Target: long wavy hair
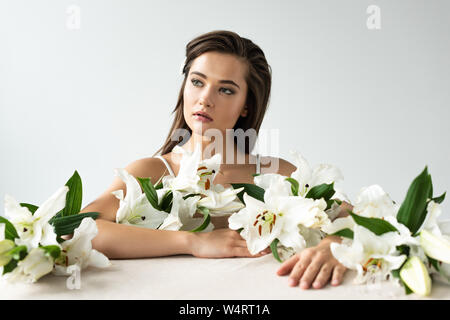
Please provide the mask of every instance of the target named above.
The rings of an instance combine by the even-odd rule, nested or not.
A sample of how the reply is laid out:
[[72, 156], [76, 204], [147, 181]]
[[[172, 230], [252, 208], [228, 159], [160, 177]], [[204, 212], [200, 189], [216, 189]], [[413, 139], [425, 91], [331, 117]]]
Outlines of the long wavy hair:
[[[222, 30], [217, 30], [206, 33], [199, 36], [190, 41], [186, 46], [186, 57], [184, 66], [182, 72], [184, 79], [179, 92], [177, 104], [171, 114], [175, 113], [175, 117], [168, 135], [163, 145], [153, 156], [159, 153], [162, 155], [169, 153], [184, 137], [175, 137], [174, 134], [177, 129], [185, 129], [192, 135], [192, 131], [188, 126], [185, 120], [183, 112], [184, 103], [183, 94], [191, 66], [194, 60], [202, 54], [211, 51], [230, 54], [234, 55], [244, 61], [248, 67], [248, 71], [245, 77], [248, 87], [246, 101], [246, 105], [248, 109], [246, 117], [240, 116], [233, 128], [234, 130], [241, 129], [245, 132], [249, 129], [254, 129], [258, 135], [269, 102], [271, 89], [272, 71], [268, 63], [262, 50], [255, 44], [251, 40], [241, 37], [234, 32]], [[245, 150], [240, 150], [248, 155], [253, 150], [255, 140], [249, 139], [245, 139]], [[236, 135], [233, 140], [237, 143]]]

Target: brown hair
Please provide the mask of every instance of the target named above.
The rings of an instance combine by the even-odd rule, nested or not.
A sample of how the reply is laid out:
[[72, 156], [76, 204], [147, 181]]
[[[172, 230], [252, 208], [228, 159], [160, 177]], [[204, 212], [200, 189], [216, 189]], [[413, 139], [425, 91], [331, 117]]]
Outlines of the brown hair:
[[[246, 103], [248, 110], [246, 117], [240, 117], [233, 128], [234, 130], [241, 129], [245, 131], [251, 128], [258, 134], [269, 102], [271, 87], [271, 68], [267, 62], [264, 54], [260, 47], [255, 44], [250, 40], [242, 37], [235, 33], [230, 31], [219, 30], [209, 32], [201, 35], [190, 41], [186, 46], [186, 60], [182, 71], [185, 76], [180, 90], [177, 103], [172, 113], [175, 113], [175, 117], [169, 133], [162, 147], [156, 151], [155, 156], [159, 151], [163, 155], [170, 152], [180, 142], [172, 139], [175, 130], [180, 128], [188, 130], [191, 135], [192, 131], [188, 126], [184, 118], [183, 111], [184, 102], [183, 98], [183, 94], [190, 68], [193, 62], [197, 57], [206, 52], [213, 51], [230, 54], [242, 59], [248, 66], [248, 71], [245, 78], [248, 88]], [[244, 152], [248, 154], [254, 148], [254, 142], [250, 139], [246, 139]]]

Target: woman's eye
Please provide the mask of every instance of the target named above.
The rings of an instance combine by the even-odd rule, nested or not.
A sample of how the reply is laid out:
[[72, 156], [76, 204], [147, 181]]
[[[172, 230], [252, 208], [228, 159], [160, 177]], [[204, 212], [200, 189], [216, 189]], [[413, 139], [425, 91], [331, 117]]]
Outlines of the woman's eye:
[[229, 95], [234, 94], [234, 91], [227, 88], [220, 88], [226, 90], [227, 91], [226, 94]]
[[196, 85], [196, 83], [202, 83], [200, 81], [196, 79], [192, 79], [191, 82], [192, 82], [195, 87]]
[[[227, 88], [220, 88], [221, 90], [223, 89], [223, 91], [226, 95], [230, 95], [234, 94], [234, 91], [230, 89]], [[202, 82], [196, 79], [191, 79], [192, 84], [197, 87], [201, 85], [202, 83]]]

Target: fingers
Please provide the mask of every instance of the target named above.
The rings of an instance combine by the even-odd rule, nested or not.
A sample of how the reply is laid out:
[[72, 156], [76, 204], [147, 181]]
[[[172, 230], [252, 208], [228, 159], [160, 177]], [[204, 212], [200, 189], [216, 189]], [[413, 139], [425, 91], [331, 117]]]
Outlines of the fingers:
[[299, 259], [299, 257], [298, 255], [294, 255], [287, 260], [282, 263], [280, 267], [277, 271], [277, 274], [281, 276], [284, 275], [285, 275], [291, 271]]
[[260, 252], [256, 254], [251, 254], [247, 247], [248, 246], [243, 247], [239, 247], [237, 246], [233, 248], [232, 252], [233, 256], [240, 257], [260, 257], [265, 255], [268, 254], [264, 252]]
[[331, 283], [334, 286], [336, 286], [342, 283], [343, 277], [345, 273], [346, 269], [343, 265], [339, 264], [334, 268], [334, 270], [333, 271]]
[[290, 286], [297, 286], [302, 278], [305, 272], [306, 271], [310, 264], [310, 260], [304, 257], [301, 257], [294, 267], [289, 277], [289, 281], [288, 282]]
[[[300, 288], [304, 289], [308, 289], [315, 278], [320, 269], [322, 264], [317, 260], [313, 260], [306, 268], [306, 269], [301, 277]], [[305, 267], [304, 264], [303, 267]]]
[[333, 265], [329, 263], [324, 263], [326, 264], [323, 264], [313, 283], [313, 288], [318, 289], [322, 287], [327, 283], [330, 278], [333, 271], [334, 267]]

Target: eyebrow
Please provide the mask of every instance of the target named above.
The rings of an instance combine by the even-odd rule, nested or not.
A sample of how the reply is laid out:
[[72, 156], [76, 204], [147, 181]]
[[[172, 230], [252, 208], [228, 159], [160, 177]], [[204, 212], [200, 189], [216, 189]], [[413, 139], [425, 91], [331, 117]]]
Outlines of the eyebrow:
[[[219, 83], [221, 83], [230, 84], [235, 86], [240, 89], [240, 88], [234, 81], [230, 80], [220, 80]], [[204, 74], [200, 72], [196, 71], [192, 71], [191, 74], [196, 74], [206, 79], [207, 79], [207, 76]]]

